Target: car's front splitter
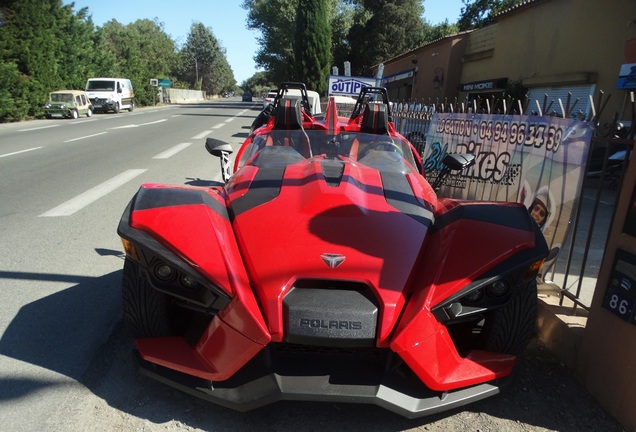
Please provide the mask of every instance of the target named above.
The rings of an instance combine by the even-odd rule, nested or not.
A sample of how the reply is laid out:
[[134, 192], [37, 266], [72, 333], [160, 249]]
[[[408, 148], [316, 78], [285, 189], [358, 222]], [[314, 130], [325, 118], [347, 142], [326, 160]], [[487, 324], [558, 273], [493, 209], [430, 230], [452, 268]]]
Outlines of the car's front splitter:
[[443, 392], [432, 391], [422, 384], [401, 360], [390, 353], [372, 355], [371, 358], [360, 357], [350, 362], [339, 359], [327, 354], [316, 354], [300, 357], [288, 357], [282, 360], [268, 347], [229, 380], [221, 382], [214, 382], [195, 377], [145, 361], [135, 352], [143, 374], [180, 390], [219, 405], [238, 411], [247, 411], [279, 401], [288, 400], [323, 402], [374, 404], [407, 418], [418, 418], [465, 405], [497, 394], [512, 380], [511, 376], [456, 390]]

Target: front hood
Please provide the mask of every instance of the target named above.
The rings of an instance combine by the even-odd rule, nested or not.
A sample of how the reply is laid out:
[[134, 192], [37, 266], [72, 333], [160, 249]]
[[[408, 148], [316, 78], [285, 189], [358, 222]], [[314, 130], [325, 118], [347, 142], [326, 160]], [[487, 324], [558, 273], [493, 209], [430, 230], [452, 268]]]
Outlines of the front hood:
[[115, 98], [115, 94], [114, 92], [104, 91], [87, 91], [87, 92], [89, 99], [96, 99], [94, 98], [101, 99], [113, 99]]
[[[363, 282], [374, 293], [383, 317], [379, 322], [395, 322], [404, 301], [412, 269], [417, 262], [432, 215], [426, 205], [414, 197], [408, 175], [397, 173], [383, 173], [359, 164], [316, 158], [283, 167], [260, 168], [249, 166], [237, 173], [228, 185], [231, 208], [235, 216], [233, 224], [245, 262], [256, 292], [272, 329], [279, 328], [282, 322], [280, 306], [283, 297], [294, 285], [297, 280], [341, 280]], [[380, 339], [388, 337], [389, 328], [381, 330]]]
[[46, 108], [58, 109], [67, 108], [71, 108], [75, 105], [71, 102], [48, 102], [46, 106]]

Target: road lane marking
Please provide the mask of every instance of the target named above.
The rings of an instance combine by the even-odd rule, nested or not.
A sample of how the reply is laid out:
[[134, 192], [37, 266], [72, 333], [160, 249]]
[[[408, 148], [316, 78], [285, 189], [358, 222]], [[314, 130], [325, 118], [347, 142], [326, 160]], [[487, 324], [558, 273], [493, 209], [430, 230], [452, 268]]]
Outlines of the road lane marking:
[[211, 134], [214, 131], [208, 131], [210, 130], [206, 131], [205, 131], [191, 138], [191, 139], [196, 140], [204, 138]]
[[224, 123], [220, 123], [212, 127], [212, 129], [217, 129], [222, 127], [226, 124]]
[[20, 132], [25, 132], [37, 130], [51, 128], [57, 127], [61, 126], [57, 124], [55, 125], [50, 125], [46, 126], [38, 127], [27, 129], [22, 129], [18, 131]]
[[193, 143], [180, 143], [172, 148], [157, 155], [152, 158], [153, 159], [167, 159], [172, 156], [184, 149], [190, 146]]
[[65, 143], [67, 143], [80, 140], [97, 136], [102, 135], [108, 133], [106, 132], [102, 132], [96, 134], [85, 136], [72, 139], [63, 141]]
[[70, 126], [72, 126], [85, 123], [87, 122], [91, 122], [98, 121], [98, 119], [94, 118], [90, 118], [92, 119], [81, 120], [74, 122], [69, 123]]
[[137, 127], [149, 125], [161, 123], [167, 121], [167, 119], [163, 119], [152, 122], [139, 124], [140, 125], [134, 124], [126, 125], [124, 126], [110, 128], [113, 129], [134, 128], [138, 128]]
[[91, 189], [52, 209], [40, 215], [40, 217], [51, 217], [68, 216], [73, 214], [111, 192], [148, 170], [146, 169], [132, 169], [124, 172]]
[[0, 158], [6, 157], [14, 155], [31, 151], [43, 148], [41, 145], [40, 147], [32, 148], [19, 151], [6, 154], [0, 155]]

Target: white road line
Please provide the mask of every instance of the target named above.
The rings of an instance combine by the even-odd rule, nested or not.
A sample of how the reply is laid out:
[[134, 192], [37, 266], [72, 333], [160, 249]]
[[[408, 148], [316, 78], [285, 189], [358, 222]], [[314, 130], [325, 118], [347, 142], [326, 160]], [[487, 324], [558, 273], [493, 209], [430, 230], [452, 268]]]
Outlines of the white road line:
[[67, 216], [71, 215], [111, 192], [146, 171], [148, 169], [132, 169], [124, 172], [91, 189], [52, 209], [40, 215], [40, 217], [50, 217]]
[[57, 125], [53, 125], [38, 127], [27, 129], [22, 129], [18, 131], [20, 132], [25, 132], [37, 130], [50, 128], [59, 127], [59, 125], [55, 124]]
[[148, 125], [156, 124], [167, 121], [167, 119], [162, 119], [153, 122], [145, 123], [137, 125], [138, 124], [133, 124], [117, 127], [110, 128], [113, 129], [134, 128]]
[[97, 136], [102, 135], [108, 133], [106, 132], [101, 132], [101, 133], [80, 137], [64, 141], [62, 142], [67, 143], [80, 140]]
[[0, 158], [6, 157], [14, 155], [31, 151], [43, 148], [42, 146], [40, 147], [32, 148], [15, 152], [10, 153], [6, 154], [0, 155]]
[[180, 143], [172, 148], [157, 155], [152, 158], [153, 159], [167, 159], [172, 156], [184, 149], [190, 146], [193, 143]]
[[198, 140], [206, 137], [214, 131], [205, 131], [201, 133], [191, 138], [191, 139], [196, 140]]
[[213, 132], [214, 129], [218, 129], [222, 127], [226, 124], [232, 121], [237, 117], [242, 115], [250, 110], [246, 109], [239, 113], [235, 116], [227, 119], [222, 123], [220, 123], [212, 127], [212, 131], [205, 131], [199, 134], [192, 137], [191, 139], [196, 140], [202, 139], [205, 138]]
[[74, 122], [70, 122], [69, 125], [72, 126], [85, 123], [88, 122], [93, 122], [98, 120], [96, 118], [92, 118], [90, 119], [81, 120]]

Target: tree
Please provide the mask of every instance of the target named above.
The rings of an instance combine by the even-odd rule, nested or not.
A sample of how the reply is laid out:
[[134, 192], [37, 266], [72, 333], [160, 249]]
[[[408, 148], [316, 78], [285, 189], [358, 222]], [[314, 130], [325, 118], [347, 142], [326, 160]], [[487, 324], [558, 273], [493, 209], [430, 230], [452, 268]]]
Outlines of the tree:
[[432, 25], [425, 21], [425, 40], [427, 43], [452, 35], [458, 33], [458, 28], [456, 24], [449, 24], [448, 19], [441, 23], [436, 25]]
[[261, 35], [258, 39], [260, 47], [254, 58], [257, 66], [265, 70], [271, 81], [278, 83], [292, 80], [296, 73], [293, 47], [294, 31], [289, 29], [294, 29], [298, 0], [271, 0], [267, 1], [251, 0], [245, 0], [242, 7], [248, 10], [247, 26], [251, 29], [260, 30]]
[[332, 65], [339, 67], [339, 73], [343, 74], [343, 66], [345, 61], [350, 61], [352, 48], [348, 38], [349, 32], [355, 22], [356, 16], [356, 10], [353, 4], [347, 1], [336, 0], [330, 2], [329, 20], [331, 24], [332, 34]]
[[5, 121], [21, 120], [26, 116], [36, 116], [41, 114], [41, 108], [47, 98], [48, 92], [65, 88], [82, 89], [87, 79], [101, 55], [94, 47], [96, 39], [93, 22], [87, 16], [87, 9], [82, 9], [75, 15], [71, 5], [62, 6], [62, 0], [4, 0], [0, 8], [3, 23], [0, 27], [0, 38], [2, 45], [0, 52], [0, 80], [5, 88], [0, 94], [0, 120]]
[[101, 50], [110, 54], [111, 65], [104, 65], [101, 75], [112, 76], [119, 76], [131, 79], [135, 93], [135, 101], [142, 105], [150, 105], [154, 102], [153, 92], [156, 90], [149, 85], [150, 78], [169, 77], [174, 69], [178, 60], [176, 48], [174, 43], [163, 29], [163, 24], [155, 20], [141, 19], [125, 26], [115, 20], [105, 23], [100, 32], [100, 46]]
[[331, 63], [331, 32], [327, 17], [327, 7], [326, 0], [299, 0], [297, 8], [296, 21], [296, 28], [294, 44], [294, 55], [296, 70], [296, 80], [305, 83], [308, 88], [324, 94], [327, 87], [327, 79]]
[[260, 96], [265, 95], [270, 89], [278, 87], [277, 85], [269, 79], [268, 74], [264, 71], [257, 72], [251, 77], [245, 80], [241, 85], [242, 90], [251, 92], [254, 96]]
[[180, 79], [191, 82], [193, 88], [203, 90], [210, 94], [220, 94], [234, 89], [236, 82], [230, 66], [227, 60], [225, 52], [214, 35], [212, 29], [205, 27], [201, 22], [196, 22], [192, 25], [185, 44], [181, 51], [182, 70]]
[[352, 71], [353, 75], [370, 76], [374, 65], [420, 46], [425, 42], [425, 26], [421, 17], [424, 11], [421, 0], [361, 0], [357, 7], [355, 23], [351, 28], [349, 34], [349, 43], [357, 48], [351, 52]]
[[460, 16], [457, 24], [460, 31], [474, 29], [483, 27], [492, 23], [495, 15], [521, 3], [524, 0], [462, 0], [464, 7], [462, 7]]

